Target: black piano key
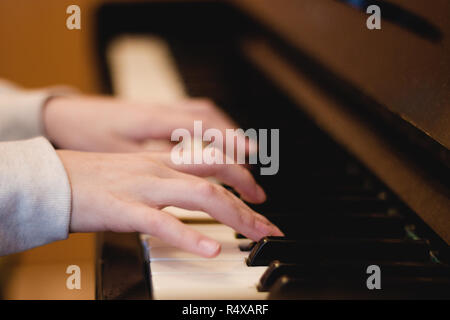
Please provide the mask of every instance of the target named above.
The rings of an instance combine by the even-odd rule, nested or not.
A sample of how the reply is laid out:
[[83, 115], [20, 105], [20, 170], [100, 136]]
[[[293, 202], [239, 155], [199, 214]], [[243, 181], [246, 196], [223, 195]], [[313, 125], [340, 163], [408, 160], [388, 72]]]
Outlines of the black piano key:
[[265, 237], [258, 242], [253, 248], [246, 260], [247, 266], [264, 266], [275, 260], [279, 260], [283, 262], [304, 262], [335, 261], [339, 260], [346, 261], [365, 261], [369, 262], [392, 261], [430, 261], [428, 240], [380, 239], [343, 239], [295, 240], [282, 237]]
[[247, 239], [245, 236], [240, 233], [235, 232], [235, 238], [240, 239]]
[[276, 225], [290, 238], [302, 239], [311, 238], [329, 238], [333, 237], [346, 238], [401, 238], [405, 237], [405, 229], [406, 221], [402, 216], [397, 214], [391, 215], [383, 213], [342, 213], [336, 212], [318, 213], [313, 212], [309, 213], [273, 214], [265, 214], [266, 217]]
[[366, 278], [357, 283], [339, 279], [331, 280], [327, 279], [324, 281], [319, 279], [283, 276], [273, 284], [270, 290], [269, 299], [326, 299], [324, 300], [335, 299], [376, 299], [446, 299], [450, 299], [450, 279], [442, 277], [429, 278], [415, 277], [391, 278], [381, 278], [381, 289], [375, 289], [369, 290], [366, 285]]
[[240, 244], [239, 247], [240, 251], [251, 251], [256, 244], [256, 242], [249, 242], [251, 243]]
[[[288, 263], [283, 263], [279, 261], [273, 261], [262, 276], [257, 287], [259, 291], [268, 291], [275, 282], [283, 276], [302, 278], [310, 278], [320, 279], [337, 278], [347, 281], [360, 282], [367, 278], [366, 271], [368, 264], [360, 263], [345, 263], [341, 262], [321, 263], [306, 263], [302, 264]], [[380, 267], [382, 279], [396, 279], [408, 277], [426, 277], [424, 278], [439, 277], [450, 278], [450, 267], [447, 265], [428, 262], [398, 262], [394, 263], [381, 263], [377, 265]]]
[[249, 205], [258, 212], [279, 212], [283, 213], [295, 211], [302, 212], [313, 212], [317, 213], [336, 212], [352, 212], [354, 213], [387, 212], [396, 208], [396, 204], [379, 198], [376, 196], [335, 196], [327, 197], [315, 196], [314, 194], [302, 193], [300, 189], [281, 188], [275, 191], [271, 189], [265, 188], [267, 195], [267, 199], [266, 203], [255, 205]]
[[310, 198], [303, 202], [303, 206], [317, 212], [329, 211], [340, 212], [387, 212], [393, 205], [389, 202], [384, 200], [377, 197], [371, 196], [361, 197], [350, 197], [328, 197], [322, 198], [318, 197], [318, 199]]
[[261, 277], [257, 286], [258, 291], [263, 292], [268, 291], [277, 280], [282, 277], [285, 276], [292, 278], [293, 277], [306, 277], [312, 273], [311, 269], [316, 266], [312, 264], [306, 264], [284, 263], [276, 260], [271, 262], [267, 269]]

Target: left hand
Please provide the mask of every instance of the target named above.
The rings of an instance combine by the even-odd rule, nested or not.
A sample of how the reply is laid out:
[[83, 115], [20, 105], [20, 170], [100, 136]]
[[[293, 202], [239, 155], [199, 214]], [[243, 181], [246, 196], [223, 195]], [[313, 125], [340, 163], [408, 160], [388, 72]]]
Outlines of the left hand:
[[141, 152], [149, 149], [146, 143], [150, 140], [159, 141], [157, 151], [168, 151], [171, 147], [170, 139], [173, 129], [184, 128], [192, 132], [195, 120], [203, 120], [203, 130], [214, 128], [221, 130], [224, 134], [226, 128], [232, 129], [236, 128], [236, 124], [223, 113], [208, 99], [185, 99], [169, 105], [164, 105], [156, 103], [140, 103], [124, 101], [117, 98], [80, 96], [52, 97], [44, 107], [43, 114], [45, 130], [49, 139], [60, 148], [84, 151], [109, 152]]

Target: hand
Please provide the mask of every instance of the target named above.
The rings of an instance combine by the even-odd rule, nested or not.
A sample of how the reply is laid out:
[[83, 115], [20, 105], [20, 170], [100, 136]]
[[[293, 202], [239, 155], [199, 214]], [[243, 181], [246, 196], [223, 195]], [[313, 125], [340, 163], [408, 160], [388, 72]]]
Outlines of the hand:
[[258, 203], [265, 200], [265, 193], [246, 169], [239, 165], [212, 165], [202, 164], [177, 166], [172, 163], [168, 153], [125, 153], [121, 154], [91, 153], [61, 150], [57, 152], [67, 170], [72, 189], [72, 215], [70, 225], [70, 232], [94, 232], [101, 231], [130, 232], [140, 232], [153, 235], [179, 248], [207, 257], [216, 256], [220, 251], [220, 244], [192, 229], [161, 209], [167, 206], [174, 206], [190, 210], [200, 210], [206, 212], [219, 221], [230, 226], [251, 239], [256, 240], [269, 235], [282, 236], [282, 232], [265, 218], [252, 210], [238, 198], [220, 185], [213, 184], [199, 177], [206, 176], [213, 176], [224, 183], [233, 187], [246, 201]]
[[123, 101], [116, 98], [77, 96], [56, 97], [49, 100], [43, 110], [44, 126], [48, 138], [60, 148], [84, 151], [109, 152], [140, 152], [148, 150], [145, 142], [149, 140], [159, 140], [159, 150], [168, 150], [172, 147], [170, 140], [172, 130], [179, 128], [184, 128], [193, 131], [194, 120], [203, 120], [203, 129], [214, 128], [224, 131], [228, 128], [235, 128], [236, 124], [217, 108], [211, 101], [204, 99], [188, 99], [169, 105], [138, 103]]

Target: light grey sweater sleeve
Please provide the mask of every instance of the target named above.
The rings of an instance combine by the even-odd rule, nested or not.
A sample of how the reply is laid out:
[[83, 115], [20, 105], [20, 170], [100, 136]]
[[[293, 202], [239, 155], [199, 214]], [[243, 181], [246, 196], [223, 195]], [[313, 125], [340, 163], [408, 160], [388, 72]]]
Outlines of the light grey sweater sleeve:
[[69, 231], [71, 204], [71, 189], [66, 172], [59, 158], [50, 143], [43, 136], [29, 140], [0, 143], [0, 256], [24, 250], [58, 240], [66, 239]]
[[49, 87], [44, 89], [34, 90], [26, 90], [16, 86], [10, 82], [0, 79], [0, 141], [20, 140], [38, 136], [45, 134], [44, 130], [42, 114], [42, 109], [46, 101], [52, 97], [76, 92], [74, 90], [66, 87]]
[[[0, 142], [0, 256], [24, 250], [68, 237], [71, 208], [71, 189], [67, 175], [61, 161], [50, 143], [43, 136], [29, 140], [5, 142]], [[55, 94], [59, 90], [23, 90], [7, 82], [0, 80], [0, 141], [26, 139], [37, 136], [43, 135], [42, 115], [42, 108], [46, 100]]]

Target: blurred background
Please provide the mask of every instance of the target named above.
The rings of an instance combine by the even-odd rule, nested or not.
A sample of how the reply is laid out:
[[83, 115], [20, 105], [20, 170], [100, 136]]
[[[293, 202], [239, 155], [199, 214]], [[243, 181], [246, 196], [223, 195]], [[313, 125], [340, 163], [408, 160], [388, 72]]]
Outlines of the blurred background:
[[[96, 72], [93, 45], [93, 34], [95, 7], [106, 1], [100, 0], [1, 0], [0, 4], [0, 55], [0, 77], [9, 79], [27, 87], [38, 87], [58, 83], [62, 83], [74, 86], [85, 92], [96, 93], [99, 87]], [[67, 16], [66, 9], [70, 4], [75, 4], [81, 7], [81, 30], [67, 30], [66, 25]]]

